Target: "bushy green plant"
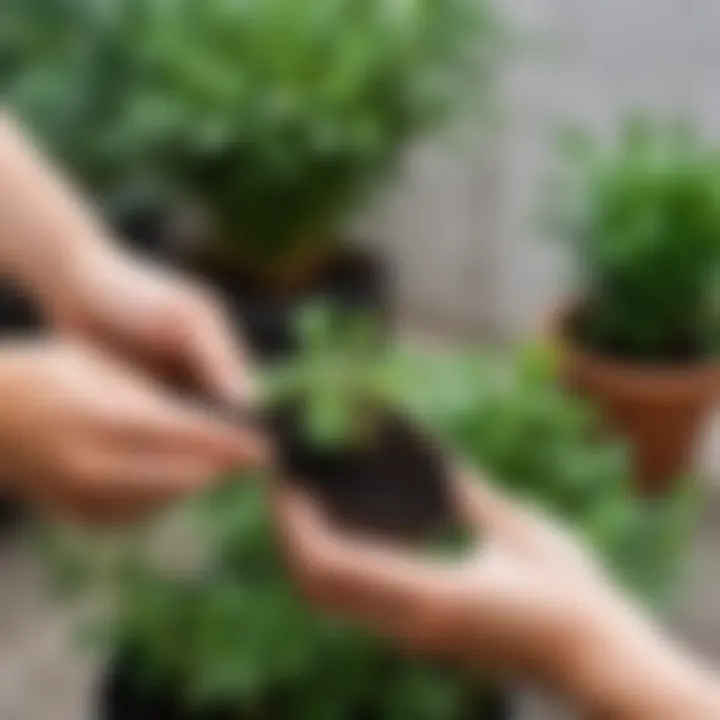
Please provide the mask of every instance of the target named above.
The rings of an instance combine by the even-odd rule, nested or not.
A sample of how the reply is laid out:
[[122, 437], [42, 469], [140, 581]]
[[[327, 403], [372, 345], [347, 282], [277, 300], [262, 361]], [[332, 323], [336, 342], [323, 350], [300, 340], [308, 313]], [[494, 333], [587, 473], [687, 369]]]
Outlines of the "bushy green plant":
[[393, 167], [410, 139], [444, 121], [466, 96], [475, 96], [481, 87], [489, 48], [496, 37], [494, 19], [485, 0], [405, 0], [401, 2], [338, 0], [178, 0], [171, 2], [145, 1], [126, 40], [147, 72], [141, 85], [133, 89], [126, 111], [145, 132], [147, 143], [172, 177], [208, 207], [216, 239], [241, 248], [252, 261], [271, 263], [302, 243], [326, 242], [346, 214]]
[[720, 267], [720, 150], [703, 142], [688, 128], [677, 125], [668, 126], [635, 119], [628, 121], [613, 148], [605, 148], [583, 133], [572, 132], [567, 145], [574, 159], [568, 185], [563, 187], [563, 234], [570, 240], [586, 287], [573, 329], [582, 341], [595, 350], [632, 359], [659, 363], [705, 358], [716, 349], [718, 334], [717, 280]]
[[[118, 599], [110, 630], [115, 647], [129, 649], [139, 675], [148, 683], [177, 683], [189, 705], [207, 709], [224, 700], [239, 708], [271, 709], [270, 717], [315, 720], [360, 716], [391, 720], [417, 718], [433, 720], [473, 717], [473, 700], [481, 693], [477, 681], [459, 671], [403, 656], [378, 639], [312, 611], [297, 595], [285, 573], [276, 548], [265, 496], [266, 486], [245, 476], [220, 486], [190, 507], [202, 547], [201, 562], [181, 573], [156, 560], [146, 544], [136, 540], [136, 549], [120, 554], [109, 577], [114, 578]], [[565, 396], [552, 380], [552, 365], [543, 353], [530, 353], [517, 359], [474, 352], [423, 359], [410, 352], [395, 356], [395, 396], [414, 416], [434, 430], [456, 452], [492, 478], [566, 518], [610, 561], [632, 588], [655, 596], [667, 580], [667, 572], [682, 541], [689, 504], [680, 494], [655, 507], [652, 516], [628, 494], [628, 467], [621, 447], [599, 438], [592, 418], [585, 407]], [[55, 538], [51, 546], [57, 570], [87, 569], [88, 547], [98, 550], [99, 544], [80, 541], [80, 552]]]
[[139, 175], [159, 195], [170, 186], [200, 200], [209, 212], [214, 239], [241, 247], [247, 260], [270, 265], [294, 250], [329, 241], [346, 215], [391, 170], [411, 138], [437, 127], [467, 100], [475, 101], [487, 84], [499, 32], [488, 0], [209, 0], [105, 0], [7, 0], [0, 32], [0, 94], [93, 192], [136, 181]]
[[167, 208], [192, 196], [208, 210], [211, 237], [233, 249], [241, 248], [244, 261], [262, 271], [307, 255], [331, 241], [341, 222], [389, 172], [410, 140], [445, 121], [465, 100], [475, 100], [487, 84], [498, 33], [488, 0], [404, 0], [397, 2], [341, 0], [148, 0], [7, 0], [0, 32], [0, 96], [88, 191], [111, 208]]
[[565, 391], [555, 379], [555, 360], [548, 348], [531, 347], [512, 358], [506, 354], [464, 353], [438, 357], [423, 368], [416, 362], [398, 377], [404, 378], [406, 404], [452, 449], [506, 489], [538, 504], [556, 517], [565, 519], [594, 547], [620, 581], [637, 594], [661, 606], [669, 598], [696, 499], [690, 483], [678, 483], [678, 490], [666, 498], [650, 502], [634, 497], [630, 455], [624, 442], [603, 434], [594, 408]]

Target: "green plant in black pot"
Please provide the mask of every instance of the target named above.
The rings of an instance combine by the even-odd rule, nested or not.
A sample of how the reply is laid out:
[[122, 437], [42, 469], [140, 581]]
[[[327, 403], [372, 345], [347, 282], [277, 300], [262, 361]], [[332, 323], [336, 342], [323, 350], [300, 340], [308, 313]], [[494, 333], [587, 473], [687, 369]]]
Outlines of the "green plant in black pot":
[[138, 0], [101, 2], [78, 0], [59, 3], [49, 0], [8, 0], [3, 6], [3, 26], [0, 32], [0, 92], [4, 105], [19, 117], [46, 149], [87, 193], [95, 199], [109, 220], [135, 239], [157, 244], [158, 239], [150, 235], [160, 233], [160, 216], [170, 197], [167, 186], [154, 164], [149, 149], [157, 137], [157, 119], [146, 114], [143, 91], [148, 71], [128, 40], [137, 20]]
[[200, 271], [226, 294], [257, 354], [284, 355], [290, 348], [290, 320], [296, 296], [324, 291], [346, 304], [373, 307], [380, 315], [388, 313], [388, 273], [382, 258], [368, 248], [340, 240], [343, 227], [398, 166], [407, 147], [487, 95], [500, 34], [489, 0], [425, 0], [397, 3], [344, 0], [177, 0], [171, 3], [154, 0], [72, 0], [60, 4], [45, 0], [9, 0], [8, 22], [0, 32], [0, 90], [5, 98], [115, 217], [144, 216], [172, 206], [172, 222], [162, 224], [164, 251], [194, 271]]
[[600, 401], [611, 421], [634, 440], [640, 488], [657, 493], [686, 467], [701, 425], [716, 396], [718, 376], [715, 360], [718, 334], [717, 282], [720, 262], [720, 151], [699, 140], [689, 129], [679, 126], [659, 126], [635, 119], [626, 124], [615, 147], [606, 149], [576, 133], [572, 139], [576, 170], [564, 198], [567, 223], [562, 227], [572, 246], [583, 283], [580, 295], [560, 315], [557, 329], [566, 349], [566, 372], [571, 383]]
[[[317, 720], [341, 718], [455, 720], [508, 718], [508, 713], [495, 707], [487, 684], [452, 667], [440, 666], [401, 654], [381, 640], [314, 612], [291, 587], [276, 547], [264, 483], [243, 475], [222, 485], [187, 506], [181, 537], [170, 533], [162, 553], [156, 538], [173, 529], [168, 520], [149, 526], [145, 539], [132, 530], [133, 543], [108, 547], [108, 538], [53, 534], [47, 548], [59, 577], [90, 589], [110, 591], [114, 609], [100, 626], [116, 660], [101, 690], [99, 718], [115, 720], [219, 720], [247, 717]], [[419, 423], [429, 423], [449, 447], [502, 484], [562, 516], [581, 531], [614, 566], [629, 585], [648, 596], [656, 596], [666, 585], [686, 532], [690, 495], [676, 494], [651, 509], [628, 495], [630, 472], [622, 448], [598, 437], [591, 412], [558, 388], [545, 361], [529, 355], [518, 359], [464, 353], [426, 360], [410, 352], [402, 357], [403, 372], [395, 375], [393, 395]]]
[[498, 36], [494, 17], [486, 0], [455, 0], [390, 3], [373, 0], [361, 3], [344, 0], [241, 0], [237, 2], [180, 0], [172, 3], [145, 2], [128, 42], [149, 71], [141, 94], [146, 114], [158, 119], [154, 148], [171, 177], [207, 210], [207, 233], [215, 255], [276, 286], [294, 286], [307, 280], [327, 257], [345, 219], [397, 163], [410, 140], [447, 120], [465, 100], [477, 95], [490, 68], [490, 53]]

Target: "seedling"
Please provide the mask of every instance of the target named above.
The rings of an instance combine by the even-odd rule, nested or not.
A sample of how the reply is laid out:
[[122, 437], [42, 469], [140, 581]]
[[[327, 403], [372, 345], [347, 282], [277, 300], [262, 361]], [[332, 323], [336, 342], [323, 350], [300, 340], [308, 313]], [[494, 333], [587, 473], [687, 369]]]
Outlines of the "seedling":
[[313, 446], [326, 449], [359, 448], [370, 443], [377, 432], [383, 411], [392, 403], [392, 378], [381, 349], [381, 341], [377, 327], [369, 316], [359, 314], [350, 316], [335, 312], [325, 305], [316, 304], [309, 307], [299, 314], [298, 329], [301, 340], [301, 351], [297, 357], [271, 373], [269, 384], [271, 404], [299, 407], [303, 438]]
[[300, 316], [298, 327], [301, 337], [301, 353], [273, 374], [270, 384], [271, 403], [274, 407], [274, 428], [279, 440], [284, 473], [320, 496], [340, 519], [360, 528], [390, 534], [408, 534], [421, 536], [440, 528], [451, 515], [444, 460], [434, 446], [414, 428], [399, 408], [397, 368], [383, 346], [380, 335], [371, 318], [357, 314], [344, 314], [320, 304], [306, 309]]

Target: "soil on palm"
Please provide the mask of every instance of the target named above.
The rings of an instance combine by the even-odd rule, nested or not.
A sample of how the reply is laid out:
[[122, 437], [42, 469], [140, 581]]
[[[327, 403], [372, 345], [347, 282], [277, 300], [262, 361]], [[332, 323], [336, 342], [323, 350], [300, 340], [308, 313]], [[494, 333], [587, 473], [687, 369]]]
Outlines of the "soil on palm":
[[316, 448], [309, 444], [302, 431], [297, 409], [286, 409], [277, 414], [274, 421], [274, 434], [278, 441], [283, 474], [317, 497], [340, 523], [352, 529], [385, 537], [413, 540], [424, 540], [440, 534], [453, 524], [454, 512], [446, 464], [440, 451], [409, 422], [398, 414], [386, 413], [379, 419], [378, 428], [371, 442], [354, 447]]

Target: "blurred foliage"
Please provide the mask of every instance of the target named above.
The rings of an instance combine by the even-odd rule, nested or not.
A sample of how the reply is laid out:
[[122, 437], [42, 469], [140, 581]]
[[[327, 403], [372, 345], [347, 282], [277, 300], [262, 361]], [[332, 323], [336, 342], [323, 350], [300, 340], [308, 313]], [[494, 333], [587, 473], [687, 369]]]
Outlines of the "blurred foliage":
[[[358, 717], [446, 720], [480, 716], [474, 701], [482, 693], [475, 677], [395, 652], [385, 642], [311, 610], [296, 593], [283, 570], [269, 517], [266, 481], [241, 474], [180, 510], [192, 535], [171, 537], [169, 544], [182, 558], [180, 565], [158, 553], [152, 538], [163, 526], [151, 525], [127, 547], [65, 532], [48, 534], [46, 548], [53, 571], [78, 589], [112, 588], [116, 602], [103, 631], [113, 647], [128, 650], [140, 678], [149, 684], [172, 684], [183, 692], [188, 705], [206, 709], [222, 703], [265, 711], [263, 716], [310, 720]], [[646, 599], [661, 603], [673, 583], [695, 505], [690, 487], [651, 505], [631, 498], [627, 457], [624, 447], [600, 435], [589, 408], [567, 396], [555, 385], [553, 356], [544, 348], [532, 348], [516, 357], [479, 351], [423, 356], [399, 348], [390, 360], [396, 401], [445, 441], [452, 451], [512, 492], [533, 500], [568, 521], [595, 549], [627, 587]], [[100, 577], [92, 558], [99, 560], [104, 572]]]
[[560, 232], [571, 241], [587, 289], [575, 330], [591, 348], [628, 358], [654, 362], [693, 360], [707, 356], [716, 350], [720, 317], [717, 294], [720, 265], [720, 150], [703, 144], [692, 130], [683, 124], [658, 125], [642, 118], [628, 119], [614, 147], [606, 149], [582, 132], [574, 131], [565, 135], [564, 146], [573, 163], [559, 190], [555, 219], [560, 222]]
[[484, 351], [443, 355], [420, 364], [406, 361], [408, 369], [397, 376], [403, 378], [405, 403], [426, 425], [434, 429], [449, 448], [509, 491], [534, 502], [557, 517], [565, 520], [590, 543], [617, 579], [632, 592], [661, 607], [669, 599], [696, 502], [696, 491], [689, 477], [675, 493], [651, 502], [633, 496], [630, 454], [624, 442], [601, 433], [599, 419], [591, 406], [564, 391], [555, 380], [555, 361], [552, 348], [540, 345], [529, 347], [512, 358], [505, 353], [491, 355]]
[[241, 247], [252, 260], [271, 263], [300, 243], [326, 242], [346, 215], [395, 166], [410, 138], [438, 127], [456, 111], [485, 94], [501, 32], [487, 0], [130, 0], [7, 0], [0, 32], [0, 85], [7, 99], [92, 187], [148, 173], [203, 201], [214, 221], [216, 238]]
[[300, 413], [301, 432], [308, 443], [317, 447], [355, 447], [370, 440], [377, 428], [378, 419], [386, 412], [393, 395], [393, 377], [390, 373], [378, 324], [371, 312], [345, 312], [322, 301], [307, 304], [297, 313], [296, 332], [299, 350], [291, 360], [279, 363], [266, 374], [266, 393], [269, 404], [275, 407], [295, 410]]
[[127, 43], [131, 30], [134, 11], [140, 4], [137, 0], [61, 0], [4, 0], [0, 30], [0, 96], [5, 104], [23, 119], [41, 141], [87, 189], [100, 194], [116, 189], [132, 180], [136, 182], [150, 171], [150, 162], [131, 115], [133, 98], [144, 82], [145, 72], [140, 59]]

